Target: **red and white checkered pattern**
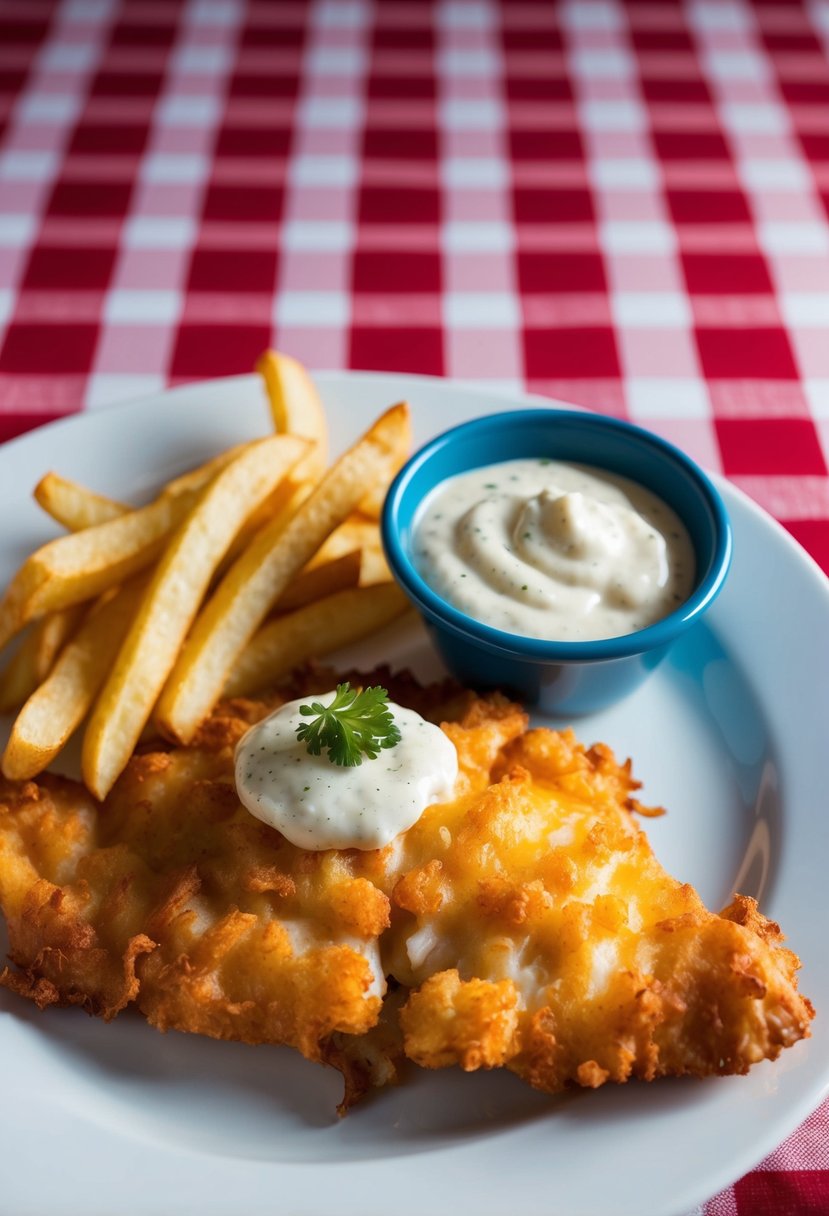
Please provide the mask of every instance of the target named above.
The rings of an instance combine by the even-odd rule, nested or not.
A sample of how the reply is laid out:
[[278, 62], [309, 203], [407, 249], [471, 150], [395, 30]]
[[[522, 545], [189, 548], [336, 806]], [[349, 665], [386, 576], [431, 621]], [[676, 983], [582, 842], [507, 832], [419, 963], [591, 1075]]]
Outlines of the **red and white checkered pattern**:
[[[0, 0], [0, 438], [68, 412], [101, 406], [180, 382], [249, 370], [261, 349], [273, 343], [316, 368], [368, 368], [445, 375], [496, 388], [527, 388], [637, 420], [680, 444], [708, 467], [722, 471], [777, 517], [829, 569], [829, 0], [630, 0], [313, 0], [63, 0]], [[829, 1212], [828, 1106], [758, 1170], [703, 1208], [706, 1216]]]

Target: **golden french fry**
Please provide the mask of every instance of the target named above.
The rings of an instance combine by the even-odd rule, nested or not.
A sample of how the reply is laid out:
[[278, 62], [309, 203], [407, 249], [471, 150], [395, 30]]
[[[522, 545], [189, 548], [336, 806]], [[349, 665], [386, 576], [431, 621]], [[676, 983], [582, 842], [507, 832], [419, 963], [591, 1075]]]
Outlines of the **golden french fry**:
[[378, 536], [373, 543], [365, 543], [361, 550], [361, 567], [359, 585], [363, 587], [376, 585], [393, 581], [393, 576], [386, 560], [382, 545]]
[[242, 524], [307, 452], [308, 442], [295, 436], [277, 435], [250, 445], [218, 474], [172, 538], [155, 571], [112, 670], [95, 705], [84, 737], [81, 766], [86, 786], [99, 798], [104, 798], [124, 768], [147, 721], [216, 568]]
[[356, 522], [352, 516], [329, 537], [305, 567], [309, 571], [326, 566], [349, 553], [357, 552], [361, 555], [360, 586], [367, 586], [392, 580], [391, 572], [386, 561], [376, 524], [363, 520]]
[[2, 771], [8, 779], [27, 780], [41, 772], [58, 754], [87, 713], [119, 650], [146, 584], [143, 576], [115, 592], [107, 592], [91, 610], [73, 638], [65, 646], [47, 678], [31, 695], [15, 721], [2, 761]]
[[392, 583], [365, 588], [350, 588], [309, 604], [291, 613], [275, 618], [260, 629], [236, 661], [224, 689], [224, 696], [243, 696], [258, 691], [284, 675], [300, 662], [325, 655], [341, 647], [355, 643], [400, 616], [409, 606], [409, 601], [397, 585]]
[[204, 489], [216, 476], [235, 460], [250, 446], [250, 441], [236, 445], [220, 453], [206, 462], [178, 476], [166, 484], [160, 492], [160, 496], [176, 497], [182, 494], [187, 494]]
[[355, 587], [359, 584], [361, 575], [362, 556], [359, 550], [353, 550], [322, 564], [317, 564], [312, 567], [307, 565], [292, 581], [275, 605], [276, 611], [281, 612], [292, 611], [304, 605], [323, 598], [348, 587]]
[[390, 465], [387, 477], [378, 482], [363, 498], [358, 505], [358, 509], [362, 514], [375, 521], [380, 519], [387, 491], [395, 475], [407, 460], [412, 446], [412, 434], [410, 421], [405, 429], [401, 429], [396, 449]]
[[379, 539], [377, 524], [359, 515], [350, 514], [342, 524], [335, 529], [320, 547], [309, 565], [325, 563], [344, 553], [378, 543]]
[[30, 621], [46, 614], [93, 598], [110, 587], [117, 585], [152, 562], [159, 554], [169, 534], [181, 521], [198, 498], [196, 490], [173, 497], [161, 496], [148, 506], [109, 521], [57, 539], [43, 546], [28, 558], [15, 575], [0, 604], [0, 647]]
[[331, 534], [308, 564], [309, 568], [328, 563], [344, 553], [358, 549], [363, 556], [359, 584], [364, 586], [391, 581], [392, 576], [384, 556], [378, 530], [377, 524], [358, 514], [352, 514]]
[[256, 534], [278, 517], [287, 521], [313, 489], [314, 482], [308, 479], [296, 479], [296, 467], [291, 474], [249, 517], [235, 538], [217, 572], [217, 576], [223, 577], [232, 564], [251, 543]]
[[326, 468], [328, 457], [328, 432], [324, 410], [317, 391], [306, 370], [297, 360], [269, 349], [261, 355], [255, 368], [263, 378], [270, 405], [274, 428], [279, 433], [295, 434], [313, 441], [315, 445], [301, 466], [299, 473], [317, 479]]
[[[129, 513], [133, 508], [92, 491], [86, 487], [52, 472], [44, 476], [35, 488], [34, 496], [39, 505], [54, 519], [70, 531], [80, 531], [109, 521]], [[249, 445], [240, 444], [176, 478], [163, 487], [158, 496], [174, 498], [184, 494], [190, 495], [203, 489], [231, 460]]]
[[0, 713], [7, 713], [22, 705], [48, 675], [60, 650], [76, 628], [84, 612], [82, 604], [49, 614], [33, 624], [0, 677]]
[[348, 516], [373, 483], [387, 474], [388, 464], [396, 449], [400, 430], [408, 425], [408, 407], [401, 403], [383, 414], [370, 430], [336, 462], [287, 523], [280, 518], [262, 530], [229, 571], [197, 619], [159, 699], [156, 717], [162, 729], [171, 736], [187, 743], [220, 696], [232, 666], [292, 578], [313, 555], [328, 535]]
[[55, 520], [71, 531], [78, 531], [109, 521], [127, 513], [132, 508], [98, 494], [81, 485], [50, 471], [43, 477], [34, 490], [34, 496], [39, 505]]

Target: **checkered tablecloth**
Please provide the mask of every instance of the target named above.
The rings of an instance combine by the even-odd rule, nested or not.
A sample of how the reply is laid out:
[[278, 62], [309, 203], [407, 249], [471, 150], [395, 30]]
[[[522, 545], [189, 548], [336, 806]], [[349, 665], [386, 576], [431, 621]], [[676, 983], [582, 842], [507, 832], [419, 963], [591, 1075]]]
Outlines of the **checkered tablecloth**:
[[[179, 382], [245, 371], [271, 343], [317, 368], [351, 367], [437, 374], [485, 385], [532, 390], [635, 420], [675, 441], [710, 468], [722, 471], [774, 515], [829, 569], [829, 2], [550, 0], [248, 0], [0, 0], [0, 438], [74, 411], [104, 406]], [[707, 1216], [829, 1213], [829, 1105], [762, 1166], [702, 1209]]]

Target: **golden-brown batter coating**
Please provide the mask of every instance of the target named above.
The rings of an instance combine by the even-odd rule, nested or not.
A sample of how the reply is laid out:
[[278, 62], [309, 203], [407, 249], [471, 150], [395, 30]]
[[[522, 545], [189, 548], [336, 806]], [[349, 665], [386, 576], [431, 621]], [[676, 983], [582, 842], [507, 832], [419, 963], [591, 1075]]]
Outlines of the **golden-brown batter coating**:
[[233, 787], [233, 748], [247, 726], [284, 699], [332, 686], [330, 674], [311, 674], [268, 704], [238, 701], [221, 705], [190, 748], [157, 748], [136, 756], [102, 807], [76, 783], [56, 777], [0, 786], [0, 902], [8, 923], [12, 963], [1, 982], [40, 1004], [78, 1004], [108, 1020], [133, 1003], [153, 1025], [253, 1043], [288, 1043], [310, 1058], [334, 1064], [346, 1077], [346, 1105], [372, 1085], [394, 1080], [402, 1054], [425, 1067], [508, 1068], [542, 1091], [667, 1075], [741, 1072], [807, 1035], [812, 1009], [796, 990], [797, 957], [782, 946], [780, 931], [740, 895], [719, 917], [707, 911], [692, 888], [665, 875], [637, 824], [636, 781], [603, 744], [585, 750], [570, 731], [530, 730], [520, 708], [496, 696], [484, 701], [445, 688], [429, 691], [386, 672], [371, 677], [391, 687], [392, 697], [440, 720], [459, 751], [460, 775], [454, 800], [428, 808], [416, 825], [383, 850], [307, 853], [242, 809]]

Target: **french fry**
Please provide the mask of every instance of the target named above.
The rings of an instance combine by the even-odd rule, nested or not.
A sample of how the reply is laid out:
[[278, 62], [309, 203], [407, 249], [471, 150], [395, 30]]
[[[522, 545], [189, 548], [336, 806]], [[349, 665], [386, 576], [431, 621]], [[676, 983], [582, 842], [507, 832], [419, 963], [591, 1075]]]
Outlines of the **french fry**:
[[[39, 505], [54, 519], [70, 531], [78, 531], [107, 522], [129, 513], [134, 508], [99, 494], [78, 483], [51, 472], [43, 477], [34, 490], [34, 496]], [[249, 445], [240, 444], [176, 478], [163, 487], [159, 496], [171, 498], [200, 491], [237, 455]]]
[[[0, 602], [0, 650], [27, 623], [52, 611], [91, 599], [151, 563], [160, 552], [169, 533], [177, 526], [217, 474], [251, 445], [246, 443], [237, 445], [168, 483], [151, 504], [92, 526], [81, 526], [85, 517], [83, 511], [74, 516], [71, 512], [63, 522], [72, 529], [77, 522], [79, 530], [77, 535], [59, 538], [38, 549], [19, 569]], [[83, 487], [75, 485], [76, 504], [98, 497]], [[64, 495], [64, 505], [71, 501]]]
[[360, 581], [362, 561], [362, 553], [355, 549], [333, 558], [328, 562], [311, 566], [307, 565], [295, 578], [280, 597], [275, 606], [278, 612], [292, 611], [304, 605], [350, 587], [356, 587]]
[[380, 519], [386, 495], [392, 480], [408, 458], [412, 445], [412, 433], [410, 422], [405, 429], [401, 429], [396, 450], [389, 467], [388, 476], [377, 483], [363, 498], [358, 505], [358, 510], [364, 515], [375, 522]]
[[374, 541], [365, 543], [361, 550], [361, 566], [359, 586], [366, 587], [394, 581], [385, 556], [379, 537], [375, 537]]
[[307, 452], [308, 442], [295, 436], [277, 435], [250, 445], [217, 475], [169, 543], [155, 571], [112, 670], [95, 705], [83, 741], [81, 765], [85, 783], [95, 796], [104, 798], [127, 763], [177, 655], [214, 572], [242, 524]]
[[107, 522], [125, 514], [130, 510], [128, 506], [100, 495], [75, 482], [50, 471], [43, 477], [34, 490], [34, 496], [39, 505], [55, 520], [71, 531], [78, 531]]
[[286, 521], [309, 495], [315, 483], [309, 479], [296, 479], [297, 470], [293, 469], [291, 474], [249, 517], [235, 538], [217, 572], [217, 576], [223, 577], [232, 564], [251, 543], [256, 534], [278, 517]]
[[263, 378], [270, 405], [274, 428], [277, 433], [295, 434], [313, 441], [315, 445], [301, 466], [299, 473], [317, 480], [326, 468], [328, 457], [328, 431], [324, 410], [317, 391], [306, 370], [298, 361], [269, 349], [257, 360], [256, 369]]
[[18, 570], [0, 603], [0, 647], [28, 622], [46, 614], [93, 598], [110, 587], [117, 585], [152, 562], [160, 553], [170, 532], [178, 525], [198, 498], [196, 490], [175, 497], [161, 496], [148, 506], [101, 524], [54, 540], [33, 553]]
[[359, 586], [365, 586], [391, 581], [392, 575], [386, 561], [376, 524], [358, 514], [352, 514], [328, 538], [308, 564], [310, 569], [319, 564], [326, 564], [344, 553], [358, 549], [362, 556], [362, 560]]
[[248, 441], [233, 446], [200, 465], [178, 476], [166, 484], [159, 495], [175, 498], [183, 494], [201, 491], [222, 471], [235, 460], [251, 445]]
[[284, 675], [300, 662], [325, 655], [341, 647], [352, 644], [373, 633], [399, 616], [410, 606], [407, 598], [396, 584], [391, 583], [365, 588], [354, 588], [343, 590], [269, 622], [260, 629], [236, 661], [224, 689], [224, 696], [245, 696], [257, 691]]
[[342, 455], [286, 524], [279, 518], [262, 530], [229, 571], [197, 619], [160, 697], [155, 717], [165, 734], [187, 743], [220, 696], [232, 666], [293, 577], [304, 566], [331, 532], [350, 514], [359, 500], [376, 481], [387, 475], [388, 465], [397, 450], [400, 430], [408, 426], [408, 407], [401, 403], [385, 413], [354, 446]]
[[48, 677], [31, 695], [15, 721], [2, 761], [2, 772], [8, 779], [27, 780], [44, 770], [58, 754], [87, 713], [119, 650], [146, 585], [146, 578], [140, 577], [115, 592], [107, 592], [90, 611], [75, 635], [63, 649]]
[[22, 705], [48, 675], [60, 650], [76, 628], [84, 612], [82, 604], [49, 614], [33, 624], [0, 677], [0, 713], [8, 713]]

